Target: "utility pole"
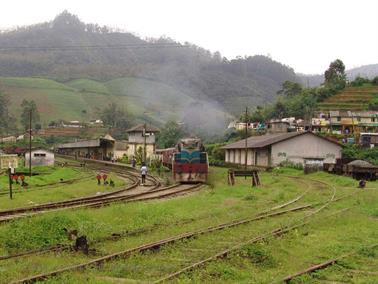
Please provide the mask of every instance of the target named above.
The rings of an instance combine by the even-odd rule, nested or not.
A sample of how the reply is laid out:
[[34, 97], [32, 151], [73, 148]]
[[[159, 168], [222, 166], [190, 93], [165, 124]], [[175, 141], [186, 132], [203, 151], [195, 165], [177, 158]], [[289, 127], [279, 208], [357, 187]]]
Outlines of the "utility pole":
[[31, 164], [32, 153], [31, 155], [32, 138], [32, 109], [30, 109], [29, 118], [29, 177], [33, 176], [32, 175]]
[[144, 138], [144, 144], [143, 157], [143, 161], [145, 164], [146, 160], [146, 123], [144, 123], [144, 130], [143, 132], [144, 136], [143, 134]]
[[9, 183], [9, 187], [10, 199], [13, 199], [12, 186], [12, 176], [13, 172], [11, 171], [13, 171], [11, 167], [8, 168]]
[[247, 119], [248, 113], [248, 109], [246, 106], [245, 115], [245, 166], [245, 170], [247, 170], [247, 147], [248, 131], [248, 117]]

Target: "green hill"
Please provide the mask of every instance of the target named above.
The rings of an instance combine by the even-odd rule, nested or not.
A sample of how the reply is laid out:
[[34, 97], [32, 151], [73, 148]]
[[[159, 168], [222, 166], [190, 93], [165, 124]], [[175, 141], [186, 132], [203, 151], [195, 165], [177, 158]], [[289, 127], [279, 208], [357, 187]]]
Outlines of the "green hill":
[[[70, 83], [60, 84], [54, 81], [46, 82], [41, 79], [21, 79], [8, 79], [19, 87], [23, 84], [28, 88], [42, 86], [40, 101], [44, 99], [46, 89], [56, 89], [55, 96], [62, 94], [64, 88], [66, 97], [80, 94], [80, 101], [74, 108], [82, 108], [86, 101], [86, 94], [108, 94], [108, 88], [113, 89], [110, 82], [117, 78], [143, 78], [147, 80], [142, 85], [148, 94], [156, 85], [159, 90], [167, 89], [168, 93], [184, 94], [200, 101], [215, 102], [234, 115], [239, 115], [246, 105], [252, 107], [274, 101], [283, 81], [297, 79], [293, 69], [265, 56], [240, 57], [232, 60], [222, 57], [219, 52], [213, 53], [195, 45], [187, 43], [183, 44], [168, 38], [144, 40], [132, 34], [93, 24], [85, 24], [76, 16], [65, 11], [49, 22], [18, 28], [12, 31], [0, 33], [0, 77], [33, 77], [52, 78], [57, 81]], [[135, 79], [130, 79], [126, 84], [140, 95], [137, 85], [139, 81], [131, 82]], [[185, 96], [179, 101], [186, 101]], [[63, 104], [64, 98], [58, 100]], [[100, 100], [97, 104], [102, 105]]]
[[[127, 111], [139, 121], [148, 121], [160, 126], [170, 119], [179, 120], [189, 124], [197, 124], [202, 129], [213, 128], [213, 132], [224, 128], [231, 116], [219, 106], [196, 99], [172, 87], [162, 83], [144, 79], [131, 77], [121, 78], [103, 82], [86, 79], [72, 80], [63, 84], [49, 79], [0, 77], [0, 91], [10, 99], [10, 111], [16, 118], [20, 117], [21, 109], [20, 105], [23, 99], [36, 101], [41, 117], [42, 123], [45, 127], [50, 121], [58, 119], [88, 121], [99, 117], [99, 111], [111, 103], [115, 103], [121, 108]], [[197, 118], [193, 120], [193, 116]]]
[[360, 87], [348, 87], [340, 93], [335, 95], [328, 98], [318, 105], [320, 111], [337, 110], [356, 110], [354, 111], [363, 110], [367, 110], [370, 103], [378, 99], [378, 86], [365, 85]]

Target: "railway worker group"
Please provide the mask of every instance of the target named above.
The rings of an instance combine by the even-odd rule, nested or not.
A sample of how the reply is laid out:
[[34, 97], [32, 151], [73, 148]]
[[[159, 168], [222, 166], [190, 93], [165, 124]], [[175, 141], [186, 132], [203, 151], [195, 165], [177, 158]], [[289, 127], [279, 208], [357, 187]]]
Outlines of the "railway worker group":
[[108, 175], [105, 173], [98, 173], [96, 176], [98, 186], [99, 185], [101, 185], [101, 180], [103, 180], [103, 185], [111, 185], [109, 186], [114, 187], [115, 185], [114, 181], [111, 179], [110, 178], [109, 183], [107, 179], [108, 179]]

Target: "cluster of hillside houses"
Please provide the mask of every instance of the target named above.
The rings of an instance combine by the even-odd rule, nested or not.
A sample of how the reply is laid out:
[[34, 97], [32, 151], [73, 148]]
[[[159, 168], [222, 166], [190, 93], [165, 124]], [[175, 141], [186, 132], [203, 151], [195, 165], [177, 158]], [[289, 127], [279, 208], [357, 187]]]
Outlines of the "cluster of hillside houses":
[[[275, 122], [279, 122], [287, 124], [288, 130], [291, 131], [297, 131], [310, 130], [316, 132], [324, 132], [336, 134], [370, 133], [378, 133], [378, 111], [350, 111], [334, 110], [336, 111], [322, 112], [317, 113], [310, 121], [305, 121], [302, 119], [296, 119], [295, 117], [291, 117], [273, 120], [268, 123], [254, 122], [247, 123], [248, 130], [259, 131], [266, 131], [270, 124]], [[246, 126], [246, 122], [231, 122], [227, 128], [234, 128], [238, 130], [244, 130]]]
[[[330, 132], [340, 134], [349, 134], [360, 133], [360, 142], [364, 143], [369, 147], [375, 144], [378, 145], [378, 113], [369, 111], [360, 112], [342, 111], [331, 111], [327, 114], [321, 113], [307, 125], [304, 121], [293, 118], [288, 118], [271, 121], [265, 125], [261, 123], [251, 123], [247, 124], [235, 122], [229, 126], [243, 131], [246, 127], [261, 132], [256, 135], [227, 145], [223, 147], [225, 154], [225, 162], [232, 164], [262, 167], [274, 167], [286, 161], [301, 165], [312, 164], [335, 163], [336, 159], [341, 158], [342, 145], [336, 141], [317, 134], [317, 132]], [[117, 160], [125, 156], [130, 157], [136, 156], [138, 151], [145, 151], [147, 158], [156, 153], [155, 137], [160, 130], [150, 125], [140, 124], [128, 130], [128, 141], [119, 141], [108, 135], [96, 139], [84, 140], [61, 144], [55, 147], [56, 153], [83, 158], [105, 160]], [[49, 152], [36, 149], [32, 154], [33, 164], [51, 163], [53, 157]], [[0, 167], [6, 167], [14, 162], [11, 157], [3, 154], [0, 158]]]

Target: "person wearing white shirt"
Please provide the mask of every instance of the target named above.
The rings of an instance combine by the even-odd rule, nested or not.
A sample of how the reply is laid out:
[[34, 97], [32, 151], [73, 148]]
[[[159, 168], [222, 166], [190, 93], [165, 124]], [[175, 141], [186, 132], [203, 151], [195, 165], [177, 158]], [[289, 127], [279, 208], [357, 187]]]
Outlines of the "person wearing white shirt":
[[140, 170], [141, 173], [142, 185], [145, 185], [146, 176], [148, 171], [147, 167], [144, 162], [143, 164], [142, 162], [142, 166]]

